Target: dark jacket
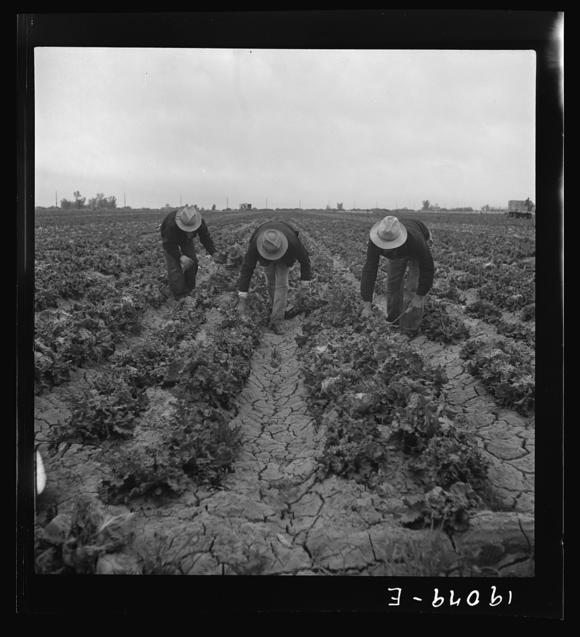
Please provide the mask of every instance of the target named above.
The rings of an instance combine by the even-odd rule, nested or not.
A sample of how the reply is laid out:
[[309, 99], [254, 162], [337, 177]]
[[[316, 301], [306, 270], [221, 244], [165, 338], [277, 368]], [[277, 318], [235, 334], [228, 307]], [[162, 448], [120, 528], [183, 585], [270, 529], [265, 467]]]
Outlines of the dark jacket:
[[288, 241], [288, 248], [285, 254], [278, 261], [291, 266], [298, 260], [301, 267], [301, 280], [306, 281], [310, 281], [312, 277], [311, 270], [311, 266], [309, 256], [303, 245], [298, 238], [298, 232], [288, 224], [282, 221], [268, 221], [257, 228], [251, 236], [248, 249], [243, 262], [238, 283], [238, 290], [241, 292], [248, 292], [250, 281], [256, 265], [258, 262], [265, 267], [276, 262], [262, 258], [257, 249], [257, 235], [267, 229], [274, 229], [279, 230], [284, 233]]
[[162, 243], [165, 250], [173, 257], [178, 260], [182, 254], [194, 260], [197, 260], [194, 244], [194, 237], [198, 236], [202, 244], [210, 255], [215, 254], [215, 248], [204, 219], [199, 229], [193, 232], [186, 232], [182, 230], [176, 225], [175, 218], [178, 209], [169, 212], [161, 224], [161, 229]]
[[425, 224], [417, 220], [400, 220], [408, 232], [407, 241], [401, 247], [390, 250], [382, 249], [378, 247], [369, 239], [367, 250], [367, 258], [362, 271], [361, 282], [361, 296], [364, 301], [372, 301], [379, 262], [381, 256], [391, 259], [408, 258], [417, 262], [419, 266], [419, 279], [416, 295], [423, 296], [431, 289], [434, 275], [434, 264], [430, 249], [427, 243], [431, 235]]

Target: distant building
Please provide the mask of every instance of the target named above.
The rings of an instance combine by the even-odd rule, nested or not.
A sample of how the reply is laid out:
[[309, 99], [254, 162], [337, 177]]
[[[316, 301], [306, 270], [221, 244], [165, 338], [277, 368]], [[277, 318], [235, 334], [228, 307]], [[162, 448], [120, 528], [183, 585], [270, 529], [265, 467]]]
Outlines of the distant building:
[[532, 218], [532, 213], [535, 213], [535, 206], [531, 200], [528, 198], [525, 200], [508, 200], [508, 216], [518, 218]]
[[250, 203], [241, 203], [240, 206], [240, 210], [246, 211], [247, 210], [252, 210], [252, 204]]

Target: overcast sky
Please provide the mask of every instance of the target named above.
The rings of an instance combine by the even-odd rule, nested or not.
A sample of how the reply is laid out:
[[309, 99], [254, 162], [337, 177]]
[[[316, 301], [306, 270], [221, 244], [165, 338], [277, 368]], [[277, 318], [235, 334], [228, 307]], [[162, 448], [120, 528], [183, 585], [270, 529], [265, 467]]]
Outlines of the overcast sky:
[[289, 50], [77, 48], [35, 48], [35, 198], [37, 205], [54, 205], [55, 197], [72, 199], [75, 189], [88, 198], [100, 192], [132, 207], [156, 207], [188, 203], [221, 208], [249, 201], [258, 207], [290, 207], [321, 207], [343, 201], [345, 207], [420, 207], [423, 198], [447, 207], [492, 205], [507, 206], [508, 199], [535, 198], [535, 55], [533, 51]]

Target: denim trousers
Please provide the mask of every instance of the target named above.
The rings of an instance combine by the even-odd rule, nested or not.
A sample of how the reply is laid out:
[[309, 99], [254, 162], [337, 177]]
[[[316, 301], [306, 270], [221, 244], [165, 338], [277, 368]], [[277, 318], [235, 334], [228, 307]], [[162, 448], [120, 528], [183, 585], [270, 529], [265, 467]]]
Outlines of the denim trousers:
[[270, 299], [272, 305], [271, 320], [276, 321], [284, 319], [287, 302], [287, 298], [289, 285], [289, 266], [281, 262], [276, 262], [264, 267]]
[[407, 257], [398, 259], [389, 259], [387, 273], [387, 320], [400, 325], [401, 329], [417, 330], [423, 317], [423, 309], [416, 308], [401, 318], [401, 314], [408, 306], [411, 299], [417, 291], [419, 275], [419, 267], [417, 262]]
[[180, 261], [176, 259], [166, 251], [164, 249], [164, 254], [167, 268], [168, 280], [171, 291], [176, 298], [186, 295], [195, 288], [196, 280], [196, 276], [198, 269], [198, 261], [194, 260], [193, 265], [187, 270], [183, 272]]

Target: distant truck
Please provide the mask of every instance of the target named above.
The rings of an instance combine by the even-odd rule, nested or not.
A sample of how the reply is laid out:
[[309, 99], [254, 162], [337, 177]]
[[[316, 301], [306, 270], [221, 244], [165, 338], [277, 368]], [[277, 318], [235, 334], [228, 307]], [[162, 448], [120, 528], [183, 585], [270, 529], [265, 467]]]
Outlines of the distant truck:
[[525, 200], [508, 200], [508, 216], [518, 218], [532, 218], [535, 214], [535, 206], [531, 200], [528, 198]]

